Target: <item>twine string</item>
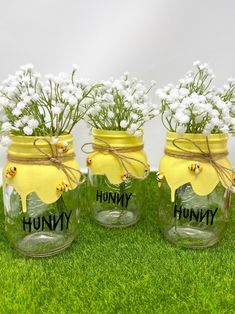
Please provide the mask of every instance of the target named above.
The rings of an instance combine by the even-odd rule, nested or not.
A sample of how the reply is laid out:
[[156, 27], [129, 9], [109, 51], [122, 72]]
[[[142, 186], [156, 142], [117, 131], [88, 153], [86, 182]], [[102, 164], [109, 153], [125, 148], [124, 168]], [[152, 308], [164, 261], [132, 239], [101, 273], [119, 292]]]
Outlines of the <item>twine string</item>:
[[[10, 155], [8, 155], [8, 160], [12, 162], [20, 163], [24, 164], [45, 165], [53, 165], [55, 166], [62, 171], [63, 171], [66, 176], [68, 180], [78, 185], [78, 184], [82, 184], [85, 180], [85, 176], [83, 174], [80, 170], [73, 167], [67, 165], [63, 163], [63, 161], [68, 160], [75, 157], [75, 153], [71, 154], [62, 157], [58, 156], [58, 152], [55, 153], [52, 144], [45, 138], [41, 138], [39, 137], [34, 140], [33, 144], [34, 148], [38, 150], [41, 154], [45, 156], [44, 158], [30, 158], [14, 157]], [[44, 150], [38, 145], [38, 141], [44, 141], [48, 146], [50, 150], [50, 153], [48, 153]], [[77, 171], [80, 175], [82, 179], [78, 181], [76, 177], [76, 173]]]
[[[193, 140], [185, 138], [178, 138], [173, 140], [172, 143], [174, 147], [183, 152], [183, 154], [181, 153], [175, 153], [169, 152], [166, 148], [165, 150], [165, 154], [169, 156], [184, 159], [190, 160], [191, 159], [199, 160], [210, 163], [211, 165], [215, 170], [217, 174], [220, 179], [228, 189], [230, 189], [233, 182], [232, 176], [233, 172], [233, 170], [218, 163], [217, 160], [227, 156], [228, 152], [213, 154], [211, 151], [208, 138], [206, 135], [206, 144], [208, 152], [203, 151], [200, 146], [196, 144]], [[190, 143], [200, 151], [198, 152], [192, 152], [189, 150], [183, 148], [177, 144], [177, 141], [183, 141], [187, 141]], [[228, 184], [228, 182], [231, 183], [231, 185]]]
[[[95, 139], [103, 143], [105, 145], [100, 145], [92, 143], [93, 142], [88, 142], [82, 145], [81, 150], [86, 154], [90, 154], [96, 152], [106, 152], [112, 154], [121, 164], [124, 170], [124, 172], [127, 176], [139, 179], [144, 179], [148, 176], [150, 171], [148, 165], [142, 161], [136, 158], [124, 155], [125, 153], [129, 153], [139, 151], [143, 149], [144, 145], [141, 145], [128, 148], [121, 148], [112, 146], [107, 142], [105, 140], [99, 139]], [[146, 169], [146, 173], [144, 177], [140, 177], [135, 175], [130, 172], [129, 171], [126, 165], [127, 164], [132, 165], [132, 161], [134, 161], [142, 165]], [[94, 148], [90, 151], [85, 150], [85, 147], [89, 146], [90, 145]]]

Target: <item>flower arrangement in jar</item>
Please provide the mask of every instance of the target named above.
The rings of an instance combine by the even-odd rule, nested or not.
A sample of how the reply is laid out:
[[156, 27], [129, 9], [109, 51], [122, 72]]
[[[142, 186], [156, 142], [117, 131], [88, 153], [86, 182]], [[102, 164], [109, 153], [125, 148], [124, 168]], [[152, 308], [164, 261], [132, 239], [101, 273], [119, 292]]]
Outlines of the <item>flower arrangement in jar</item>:
[[15, 249], [26, 255], [33, 256], [42, 256], [53, 255], [69, 246], [77, 235], [79, 219], [78, 189], [83, 179], [76, 160], [73, 145], [73, 138], [71, 132], [74, 126], [81, 120], [92, 105], [92, 91], [97, 87], [88, 80], [80, 79], [76, 77], [77, 66], [74, 66], [71, 76], [61, 72], [58, 76], [46, 75], [46, 82], [42, 81], [41, 76], [34, 68], [33, 64], [27, 64], [3, 82], [0, 88], [0, 124], [1, 144], [8, 147], [8, 155], [6, 164], [3, 171], [3, 185], [6, 234], [11, 244]]
[[170, 84], [156, 92], [160, 99], [159, 109], [162, 121], [167, 130], [165, 151], [160, 163], [157, 179], [159, 183], [161, 197], [158, 212], [159, 226], [165, 237], [172, 242], [181, 246], [193, 248], [203, 248], [213, 245], [219, 241], [223, 236], [229, 216], [230, 196], [233, 180], [233, 171], [227, 156], [228, 152], [227, 147], [228, 133], [234, 129], [235, 121], [234, 92], [235, 84], [234, 80], [230, 80], [221, 90], [211, 86], [215, 76], [207, 64], [202, 64], [197, 60], [192, 71], [188, 72], [184, 78], [179, 80], [178, 84], [174, 85]]
[[[101, 87], [94, 91], [95, 104], [87, 112], [84, 118], [88, 125], [92, 127], [93, 143], [87, 143], [82, 147], [83, 151], [90, 154], [87, 156], [88, 175], [90, 186], [89, 204], [92, 211], [92, 216], [98, 224], [108, 227], [126, 227], [134, 224], [139, 220], [144, 200], [144, 196], [143, 189], [145, 184], [144, 180], [149, 172], [149, 166], [146, 155], [144, 151], [143, 136], [143, 132], [142, 128], [144, 124], [155, 116], [158, 112], [155, 105], [150, 102], [148, 94], [155, 82], [153, 82], [149, 88], [146, 88], [142, 81], [130, 77], [127, 72], [119, 79], [110, 78], [112, 79], [101, 82]], [[86, 146], [92, 144], [92, 150], [88, 152]]]

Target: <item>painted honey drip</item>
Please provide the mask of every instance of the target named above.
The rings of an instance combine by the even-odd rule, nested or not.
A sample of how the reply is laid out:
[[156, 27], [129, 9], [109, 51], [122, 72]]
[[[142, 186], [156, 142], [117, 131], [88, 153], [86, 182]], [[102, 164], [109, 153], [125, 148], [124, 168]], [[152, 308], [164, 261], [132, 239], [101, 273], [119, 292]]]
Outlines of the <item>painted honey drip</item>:
[[[160, 173], [164, 173], [164, 176], [171, 190], [171, 200], [174, 201], [175, 197], [175, 192], [177, 189], [185, 184], [190, 183], [195, 193], [201, 196], [207, 195], [211, 193], [220, 182], [225, 188], [227, 188], [216, 171], [210, 163], [201, 161], [184, 159], [165, 155], [161, 158], [159, 169]], [[167, 149], [174, 153], [176, 150], [172, 143], [173, 139], [178, 137], [182, 138], [183, 137], [191, 139], [200, 146], [202, 150], [206, 151], [205, 136], [201, 134], [178, 134], [168, 131], [167, 136], [166, 150]], [[213, 134], [208, 137], [209, 141], [211, 152], [215, 154], [227, 152], [227, 136], [223, 134]], [[221, 165], [227, 168], [232, 169], [231, 165], [227, 157], [222, 157], [218, 161]], [[196, 152], [194, 147], [188, 142], [182, 142], [181, 145], [182, 148]], [[231, 187], [231, 182], [227, 181], [227, 185]]]
[[[128, 174], [124, 171], [122, 164], [112, 153], [95, 151], [95, 152], [89, 154], [87, 158], [87, 165], [91, 170], [93, 174], [98, 175], [106, 175], [110, 183], [115, 184], [119, 184], [128, 179], [129, 178]], [[93, 143], [99, 145], [102, 143], [98, 139], [105, 141], [110, 145], [114, 147], [123, 148], [129, 148], [143, 145], [143, 136], [137, 137], [128, 133], [124, 131], [117, 131], [101, 130], [93, 129], [93, 133], [94, 139]], [[144, 177], [148, 171], [142, 164], [133, 160], [128, 160], [125, 164], [129, 174], [130, 173], [137, 177]], [[147, 158], [145, 153], [143, 149], [133, 152], [123, 153], [125, 156], [130, 157], [137, 159], [146, 164], [147, 164]]]
[[[7, 162], [4, 168], [4, 173], [7, 173], [8, 169], [17, 168], [15, 176], [11, 177], [4, 176], [3, 181], [4, 189], [8, 185], [12, 186], [21, 197], [23, 213], [27, 211], [27, 196], [34, 191], [42, 201], [47, 204], [53, 203], [59, 199], [61, 195], [65, 190], [61, 188], [57, 189], [63, 182], [67, 182], [69, 189], [74, 190], [77, 186], [77, 184], [69, 181], [65, 173], [53, 165], [15, 163], [8, 161]], [[33, 147], [33, 143], [36, 137], [13, 136], [12, 139], [12, 143], [8, 149], [8, 152], [11, 156], [29, 158], [43, 158], [44, 156]], [[68, 142], [68, 150], [66, 153], [73, 154], [72, 135], [64, 135], [59, 137], [60, 142]], [[72, 158], [71, 159], [63, 161], [63, 164], [73, 168], [80, 169], [76, 159]], [[49, 154], [51, 153], [44, 142], [39, 142], [40, 147]], [[74, 172], [77, 180], [79, 181], [80, 173]], [[52, 139], [48, 138], [46, 139], [50, 140]]]

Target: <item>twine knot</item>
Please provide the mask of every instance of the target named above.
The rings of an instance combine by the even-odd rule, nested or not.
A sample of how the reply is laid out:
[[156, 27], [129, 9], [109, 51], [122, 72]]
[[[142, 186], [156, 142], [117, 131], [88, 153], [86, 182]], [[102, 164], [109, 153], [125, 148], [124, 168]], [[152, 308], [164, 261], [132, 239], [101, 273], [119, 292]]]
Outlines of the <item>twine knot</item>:
[[[208, 152], [203, 151], [200, 146], [196, 144], [193, 140], [185, 138], [178, 138], [173, 140], [172, 143], [177, 149], [183, 152], [184, 153], [179, 153], [175, 152], [173, 153], [165, 149], [165, 154], [171, 157], [179, 158], [184, 159], [191, 160], [189, 159], [199, 160], [210, 163], [211, 165], [215, 170], [216, 171], [219, 178], [228, 189], [231, 189], [231, 185], [233, 184], [233, 180], [232, 176], [233, 174], [233, 170], [220, 164], [217, 160], [227, 156], [229, 152], [219, 153], [212, 153], [209, 145], [209, 141], [207, 135], [206, 138], [206, 144]], [[196, 149], [197, 147], [198, 152], [193, 152], [187, 149], [185, 149], [181, 147], [176, 143], [179, 141], [183, 141], [181, 140], [191, 143]], [[228, 182], [232, 184], [229, 185]]]
[[[111, 154], [117, 158], [120, 162], [124, 170], [124, 178], [128, 178], [132, 177], [138, 179], [144, 179], [148, 176], [150, 171], [149, 168], [148, 164], [145, 163], [137, 158], [126, 156], [125, 153], [129, 153], [139, 151], [143, 149], [144, 145], [140, 145], [128, 148], [113, 147], [107, 142], [103, 140], [99, 139], [96, 139], [104, 144], [105, 145], [100, 145], [89, 142], [82, 145], [81, 150], [86, 154], [90, 154], [96, 152], [106, 152]], [[137, 176], [131, 173], [127, 168], [126, 164], [132, 165], [132, 161], [134, 161], [144, 166], [145, 171], [145, 175], [142, 177]], [[87, 151], [83, 148], [89, 145], [91, 145], [93, 149], [92, 151]]]
[[[75, 157], [75, 154], [69, 154], [65, 156], [58, 156], [58, 152], [55, 153], [52, 144], [46, 138], [42, 137], [39, 137], [34, 140], [33, 145], [41, 154], [45, 156], [44, 158], [29, 158], [15, 157], [8, 155], [8, 160], [12, 162], [20, 163], [25, 164], [46, 165], [53, 165], [57, 167], [59, 169], [63, 171], [69, 181], [74, 183], [78, 185], [82, 183], [86, 180], [84, 176], [80, 170], [73, 167], [71, 167], [63, 163], [63, 161], [68, 160]], [[44, 141], [48, 146], [50, 150], [50, 153], [48, 153], [44, 150], [38, 145], [38, 141]], [[81, 175], [82, 179], [78, 181], [75, 172], [77, 172]]]

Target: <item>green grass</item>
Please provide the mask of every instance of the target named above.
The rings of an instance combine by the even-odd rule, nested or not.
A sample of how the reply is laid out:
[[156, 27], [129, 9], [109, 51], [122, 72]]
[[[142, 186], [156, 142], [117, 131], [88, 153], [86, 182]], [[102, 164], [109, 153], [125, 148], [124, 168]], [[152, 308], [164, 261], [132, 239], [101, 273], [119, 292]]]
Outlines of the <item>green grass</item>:
[[175, 247], [163, 240], [158, 228], [156, 218], [156, 210], [158, 202], [158, 196], [156, 184], [152, 174], [148, 180], [148, 189], [145, 213], [143, 219], [135, 226], [121, 230], [110, 230], [95, 225], [90, 219], [88, 210], [83, 210], [81, 215], [80, 234], [72, 246], [63, 253], [52, 258], [38, 259], [25, 258], [19, 255], [10, 248], [5, 236], [3, 211], [1, 211], [0, 219], [0, 313], [47, 313], [103, 313], [147, 313], [235, 313], [235, 225], [230, 223], [224, 240], [217, 246], [204, 250], [188, 250]]

